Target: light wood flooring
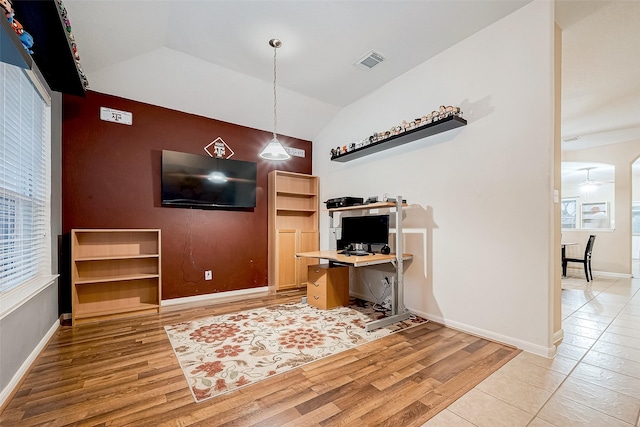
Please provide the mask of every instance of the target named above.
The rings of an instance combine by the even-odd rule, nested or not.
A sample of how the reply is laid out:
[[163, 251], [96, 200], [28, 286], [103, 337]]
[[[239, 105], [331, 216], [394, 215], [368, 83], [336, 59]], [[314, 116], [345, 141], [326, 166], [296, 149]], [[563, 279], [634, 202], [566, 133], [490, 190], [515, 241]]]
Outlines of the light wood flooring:
[[196, 404], [193, 399], [163, 327], [167, 325], [213, 315], [290, 302], [299, 302], [303, 292], [293, 291], [244, 301], [164, 308], [163, 313], [77, 326], [62, 326], [48, 344], [0, 415], [0, 426], [130, 426], [326, 426], [343, 425], [366, 426], [419, 426], [428, 420], [518, 354], [519, 350], [453, 330], [431, 322], [392, 335], [304, 366], [234, 392]]

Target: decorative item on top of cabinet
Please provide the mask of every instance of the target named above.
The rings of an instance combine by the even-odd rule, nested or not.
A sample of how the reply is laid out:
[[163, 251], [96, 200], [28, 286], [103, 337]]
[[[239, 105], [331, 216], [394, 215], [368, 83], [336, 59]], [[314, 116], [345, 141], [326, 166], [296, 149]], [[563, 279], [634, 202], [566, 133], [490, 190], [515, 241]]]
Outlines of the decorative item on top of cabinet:
[[312, 261], [308, 259], [295, 257], [295, 253], [302, 252], [314, 251], [319, 249], [319, 218], [318, 214], [319, 204], [319, 182], [318, 177], [310, 175], [276, 170], [269, 173], [268, 200], [268, 281], [271, 292], [305, 286], [307, 279], [307, 267]]
[[73, 325], [103, 320], [159, 312], [161, 300], [161, 231], [157, 229], [73, 229], [71, 233], [72, 319]]

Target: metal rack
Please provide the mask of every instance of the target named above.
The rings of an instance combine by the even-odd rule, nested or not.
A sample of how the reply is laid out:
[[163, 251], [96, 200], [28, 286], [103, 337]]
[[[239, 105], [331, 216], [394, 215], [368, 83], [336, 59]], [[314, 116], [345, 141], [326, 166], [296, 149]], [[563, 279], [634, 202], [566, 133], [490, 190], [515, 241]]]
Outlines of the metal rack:
[[411, 314], [406, 308], [404, 304], [404, 262], [403, 255], [402, 208], [407, 205], [402, 203], [402, 196], [397, 196], [395, 203], [391, 202], [381, 202], [369, 204], [329, 209], [330, 221], [330, 228], [333, 229], [333, 216], [334, 212], [342, 211], [365, 210], [384, 208], [395, 208], [396, 226], [395, 251], [395, 258], [390, 261], [393, 264], [396, 271], [396, 279], [392, 285], [392, 306], [391, 315], [368, 323], [365, 328], [368, 332], [409, 318]]

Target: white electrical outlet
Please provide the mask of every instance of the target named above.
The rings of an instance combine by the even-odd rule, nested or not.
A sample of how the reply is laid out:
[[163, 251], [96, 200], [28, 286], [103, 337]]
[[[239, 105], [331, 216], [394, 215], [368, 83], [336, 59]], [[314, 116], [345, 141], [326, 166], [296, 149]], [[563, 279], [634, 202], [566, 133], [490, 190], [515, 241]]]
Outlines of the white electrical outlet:
[[212, 280], [212, 272], [211, 270], [207, 270], [206, 272], [205, 270], [205, 280]]

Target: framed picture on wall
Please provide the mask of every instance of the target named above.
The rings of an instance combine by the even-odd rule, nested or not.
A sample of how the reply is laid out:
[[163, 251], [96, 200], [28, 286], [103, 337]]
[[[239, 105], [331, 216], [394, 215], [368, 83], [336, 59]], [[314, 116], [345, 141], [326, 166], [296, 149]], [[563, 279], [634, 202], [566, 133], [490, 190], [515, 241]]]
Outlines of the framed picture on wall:
[[606, 228], [610, 228], [610, 223], [608, 202], [590, 202], [581, 204], [581, 212], [582, 228], [591, 229]]

